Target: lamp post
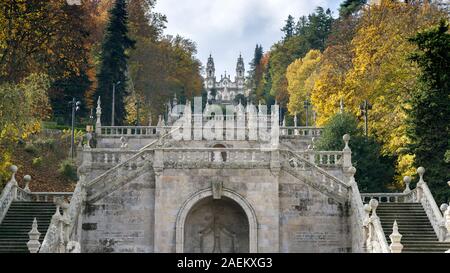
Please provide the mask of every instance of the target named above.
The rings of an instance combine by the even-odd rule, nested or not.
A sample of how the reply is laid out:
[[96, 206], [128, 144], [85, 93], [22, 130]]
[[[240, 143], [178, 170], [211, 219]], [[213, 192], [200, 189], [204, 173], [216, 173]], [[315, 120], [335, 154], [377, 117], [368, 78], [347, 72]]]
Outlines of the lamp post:
[[365, 117], [364, 118], [365, 125], [364, 130], [365, 128], [365, 133], [366, 139], [368, 136], [368, 111], [372, 109], [372, 105], [367, 101], [369, 100], [364, 100], [364, 101], [360, 106], [361, 116]]
[[304, 106], [306, 115], [305, 119], [306, 117], [306, 121], [305, 124], [307, 128], [308, 126], [308, 116], [309, 106], [311, 105], [308, 99], [304, 101]]
[[74, 130], [75, 118], [76, 110], [77, 112], [80, 108], [81, 103], [80, 101], [76, 101], [76, 98], [72, 98], [72, 101], [68, 103], [72, 105], [72, 113], [71, 132], [71, 157], [73, 160], [74, 156]]
[[141, 126], [139, 125], [140, 123], [140, 102], [138, 99], [135, 104], [137, 112], [136, 115], [137, 115], [136, 126]]
[[111, 126], [114, 126], [115, 110], [115, 89], [116, 85], [118, 85], [122, 82], [118, 81], [117, 83], [113, 83], [112, 105], [112, 117]]

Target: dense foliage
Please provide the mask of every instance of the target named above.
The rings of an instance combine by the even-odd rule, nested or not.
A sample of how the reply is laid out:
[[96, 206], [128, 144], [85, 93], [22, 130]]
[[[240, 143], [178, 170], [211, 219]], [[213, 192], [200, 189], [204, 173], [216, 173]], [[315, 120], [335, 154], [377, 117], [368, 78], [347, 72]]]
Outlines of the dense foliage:
[[409, 100], [411, 108], [407, 113], [407, 134], [411, 141], [410, 147], [411, 153], [415, 155], [414, 162], [416, 166], [424, 166], [427, 172], [426, 179], [430, 187], [436, 193], [436, 199], [445, 202], [450, 195], [450, 191], [446, 182], [449, 178], [450, 170], [450, 162], [446, 161], [446, 152], [450, 150], [450, 38], [448, 22], [442, 20], [440, 24], [417, 34], [409, 40], [416, 45], [418, 49], [411, 55], [410, 59], [419, 65], [420, 72], [416, 87]]

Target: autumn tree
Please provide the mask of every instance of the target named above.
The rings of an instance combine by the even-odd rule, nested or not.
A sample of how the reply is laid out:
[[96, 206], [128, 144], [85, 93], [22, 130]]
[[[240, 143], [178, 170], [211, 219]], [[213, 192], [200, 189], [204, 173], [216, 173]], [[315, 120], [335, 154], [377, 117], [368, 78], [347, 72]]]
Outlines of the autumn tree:
[[306, 100], [310, 100], [310, 95], [314, 86], [322, 54], [319, 50], [311, 50], [302, 58], [298, 59], [289, 65], [287, 69], [286, 76], [288, 83], [289, 100], [288, 107], [289, 112], [292, 114], [301, 112], [303, 108], [303, 102]]
[[298, 25], [296, 33], [291, 37], [275, 44], [272, 48], [270, 54], [270, 72], [271, 84], [270, 95], [278, 100], [284, 112], [289, 98], [288, 90], [287, 92], [288, 82], [286, 76], [286, 69], [296, 59], [304, 57], [310, 49], [317, 49], [322, 50], [325, 46], [326, 39], [330, 32], [333, 19], [331, 15], [331, 11], [319, 7], [311, 14], [302, 23]]
[[445, 202], [450, 193], [448, 186], [446, 182], [450, 173], [450, 162], [446, 162], [445, 157], [446, 151], [450, 149], [450, 38], [448, 22], [441, 20], [440, 24], [417, 34], [409, 40], [417, 46], [417, 50], [411, 55], [410, 59], [419, 65], [420, 71], [416, 90], [412, 94], [410, 100], [411, 109], [407, 113], [407, 132], [408, 136], [411, 140], [410, 148], [415, 157], [414, 162], [416, 166], [422, 166], [426, 168], [426, 180], [431, 189], [436, 195], [436, 199]]
[[86, 90], [89, 89], [91, 83], [87, 74], [91, 67], [88, 61], [89, 49], [88, 32], [85, 26], [86, 19], [84, 6], [74, 5], [67, 5], [66, 1], [59, 0], [39, 1], [28, 1], [18, 0], [16, 1], [4, 1], [0, 2], [0, 46], [0, 82], [6, 82], [17, 83], [33, 73], [46, 73], [49, 77], [51, 84], [48, 94], [51, 100], [54, 115], [69, 118], [67, 102], [73, 95], [82, 99]]
[[18, 83], [13, 83], [5, 82], [0, 84], [0, 186], [5, 181], [6, 177], [4, 172], [11, 163], [11, 157], [13, 153], [13, 146], [18, 140], [27, 138], [29, 135], [39, 131], [42, 119], [48, 118], [51, 113], [51, 108], [48, 96], [48, 91], [50, 87], [50, 80], [48, 76], [44, 74], [32, 74], [25, 78]]
[[318, 125], [322, 125], [339, 110], [339, 101], [343, 99], [346, 109], [356, 115], [360, 115], [359, 105], [366, 99], [374, 106], [369, 113], [369, 126], [371, 134], [382, 144], [382, 154], [398, 157], [397, 166], [397, 180], [401, 181], [403, 175], [412, 174], [413, 157], [405, 148], [409, 141], [407, 136], [405, 123], [406, 113], [404, 109], [409, 109], [408, 99], [415, 89], [417, 76], [419, 71], [417, 66], [407, 60], [409, 52], [413, 51], [414, 47], [407, 39], [419, 30], [434, 24], [444, 14], [435, 5], [426, 3], [403, 3], [388, 1], [382, 1], [380, 5], [371, 6], [370, 9], [363, 9], [358, 17], [350, 16], [339, 21], [349, 22], [348, 26], [356, 22], [355, 28], [350, 28], [343, 25], [340, 29], [342, 34], [332, 33], [328, 42], [328, 46], [323, 55], [318, 75], [312, 94], [312, 101], [319, 114], [318, 119]]
[[101, 97], [102, 105], [102, 122], [105, 124], [111, 124], [112, 102], [112, 95], [113, 85], [115, 85], [115, 107], [114, 124], [122, 124], [125, 118], [125, 107], [124, 100], [126, 96], [127, 74], [127, 69], [128, 55], [127, 50], [134, 46], [135, 41], [129, 38], [128, 29], [128, 20], [127, 1], [123, 0], [117, 0], [110, 12], [110, 16], [104, 39], [102, 46], [100, 70], [97, 76], [98, 82], [98, 86], [96, 94]]

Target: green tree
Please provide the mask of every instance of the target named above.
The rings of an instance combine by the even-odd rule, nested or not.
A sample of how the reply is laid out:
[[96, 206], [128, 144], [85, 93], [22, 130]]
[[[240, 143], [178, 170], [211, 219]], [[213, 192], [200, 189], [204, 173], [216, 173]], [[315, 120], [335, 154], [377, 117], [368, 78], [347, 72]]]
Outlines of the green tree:
[[409, 39], [418, 48], [409, 58], [419, 65], [420, 71], [420, 75], [418, 79], [417, 90], [412, 94], [410, 99], [411, 109], [407, 111], [408, 115], [407, 120], [407, 134], [411, 140], [410, 148], [415, 156], [415, 165], [425, 167], [427, 171], [427, 175], [426, 179], [437, 200], [444, 202], [450, 195], [450, 191], [446, 181], [448, 181], [450, 172], [450, 163], [445, 161], [445, 154], [450, 148], [450, 38], [448, 22], [441, 20], [439, 25], [418, 33], [414, 37]]
[[252, 91], [250, 96], [255, 100], [258, 86], [260, 85], [263, 77], [263, 65], [261, 61], [263, 57], [263, 50], [262, 46], [257, 44], [254, 52], [254, 56], [253, 59], [250, 64], [250, 68], [248, 78], [248, 86], [251, 90]]
[[127, 74], [127, 65], [128, 57], [127, 50], [134, 47], [135, 41], [129, 38], [128, 33], [128, 20], [127, 1], [123, 0], [116, 0], [114, 5], [109, 14], [109, 20], [102, 46], [101, 57], [100, 71], [97, 76], [98, 83], [97, 96], [101, 96], [102, 104], [102, 123], [107, 124], [111, 123], [112, 94], [113, 84], [120, 82], [115, 89], [115, 124], [121, 124], [125, 118], [125, 106], [124, 102], [126, 94]]
[[339, 11], [339, 16], [344, 18], [347, 17], [360, 10], [361, 7], [365, 4], [366, 4], [367, 0], [345, 0], [340, 4]]
[[331, 118], [325, 126], [322, 134], [316, 145], [316, 150], [341, 150], [345, 147], [342, 139], [342, 135], [349, 134], [351, 138], [349, 145], [352, 151], [352, 163], [357, 170], [355, 177], [361, 192], [376, 192], [385, 191], [388, 184], [393, 181], [394, 173], [393, 160], [387, 157], [383, 157], [380, 152], [381, 145], [373, 138], [366, 139], [362, 131], [358, 126], [358, 121], [356, 117], [349, 113], [337, 114]]
[[293, 36], [294, 34], [295, 26], [294, 17], [290, 15], [288, 15], [285, 26], [280, 30], [282, 30], [284, 34], [284, 38], [285, 40]]

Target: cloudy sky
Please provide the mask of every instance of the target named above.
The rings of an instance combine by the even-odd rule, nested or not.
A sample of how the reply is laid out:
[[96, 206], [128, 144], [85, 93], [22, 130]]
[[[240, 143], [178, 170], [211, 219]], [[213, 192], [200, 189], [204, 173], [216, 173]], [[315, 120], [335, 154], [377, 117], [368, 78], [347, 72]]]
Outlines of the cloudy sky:
[[210, 53], [214, 56], [216, 71], [216, 76], [220, 77], [225, 70], [233, 76], [235, 75], [236, 60], [241, 51], [247, 70], [251, 61], [256, 43], [262, 44], [264, 51], [268, 50], [273, 43], [280, 40], [282, 36], [280, 29], [284, 24], [285, 19], [290, 14], [296, 18], [310, 13], [318, 6], [331, 9], [336, 17], [338, 7], [341, 0], [157, 0], [156, 11], [165, 14], [169, 20], [165, 34], [179, 34], [196, 42], [198, 49], [197, 57], [205, 64]]

